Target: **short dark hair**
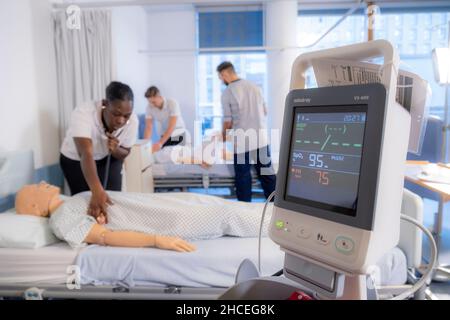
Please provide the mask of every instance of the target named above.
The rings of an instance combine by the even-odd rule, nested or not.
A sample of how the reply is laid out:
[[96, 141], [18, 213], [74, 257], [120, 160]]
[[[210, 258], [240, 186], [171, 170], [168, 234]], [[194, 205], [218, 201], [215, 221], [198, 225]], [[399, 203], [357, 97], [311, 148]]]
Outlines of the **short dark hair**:
[[145, 97], [148, 98], [153, 97], [159, 95], [160, 95], [160, 91], [156, 86], [152, 86], [148, 88], [145, 93]]
[[217, 66], [217, 72], [222, 72], [224, 70], [230, 69], [231, 71], [235, 73], [235, 69], [232, 63], [228, 61], [225, 61], [223, 62]]
[[132, 89], [127, 85], [123, 83], [115, 81], [112, 81], [106, 88], [106, 99], [109, 101], [121, 100], [124, 101], [134, 101], [134, 95]]

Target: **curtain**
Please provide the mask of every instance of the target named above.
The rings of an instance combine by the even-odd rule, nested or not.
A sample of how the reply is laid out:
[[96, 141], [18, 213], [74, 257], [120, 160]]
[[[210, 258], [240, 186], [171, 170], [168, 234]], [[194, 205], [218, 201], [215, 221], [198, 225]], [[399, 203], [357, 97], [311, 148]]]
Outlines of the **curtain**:
[[58, 11], [54, 13], [54, 28], [57, 69], [60, 131], [61, 143], [69, 123], [72, 110], [82, 102], [104, 99], [104, 92], [106, 87], [112, 79], [113, 64], [112, 49], [111, 18], [111, 12], [107, 10], [82, 10], [80, 13], [81, 29], [69, 29], [66, 24], [67, 16], [65, 11]]

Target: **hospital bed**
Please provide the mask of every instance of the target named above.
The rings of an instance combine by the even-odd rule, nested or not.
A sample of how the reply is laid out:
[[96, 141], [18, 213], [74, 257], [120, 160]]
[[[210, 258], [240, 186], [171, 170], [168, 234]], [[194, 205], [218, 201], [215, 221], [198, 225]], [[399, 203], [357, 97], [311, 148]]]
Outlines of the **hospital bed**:
[[[32, 249], [0, 247], [0, 298], [21, 297], [27, 299], [65, 299], [69, 298], [92, 299], [210, 299], [218, 297], [227, 287], [233, 284], [235, 275], [241, 261], [246, 258], [256, 259], [257, 238], [224, 237], [214, 240], [194, 242], [198, 249], [192, 253], [186, 254], [152, 248], [121, 248], [90, 246], [75, 250], [62, 241], [48, 246]], [[10, 154], [0, 154], [0, 180], [2, 184], [0, 200], [14, 198], [14, 194], [23, 184], [33, 183], [33, 153], [29, 151]], [[266, 249], [263, 259], [266, 274], [270, 274], [280, 269], [282, 265], [282, 256], [277, 247], [268, 237], [263, 241]], [[13, 201], [1, 201], [9, 204], [9, 208], [13, 205]], [[10, 230], [22, 231], [11, 226]], [[10, 209], [5, 212], [15, 213]]]
[[[188, 188], [202, 188], [207, 190], [210, 188], [230, 188], [230, 194], [234, 195], [234, 186], [235, 180], [233, 163], [217, 163], [207, 168], [203, 167], [198, 164], [181, 164], [168, 161], [155, 161], [155, 157], [151, 151], [151, 141], [139, 140], [132, 148], [130, 155], [126, 158], [124, 169], [124, 190], [132, 192], [152, 192], [165, 191], [173, 189], [179, 189], [186, 192]], [[255, 189], [260, 186], [255, 172], [252, 172], [252, 185]]]
[[[78, 251], [71, 249], [65, 242], [38, 249], [0, 249], [0, 296], [5, 297], [23, 296], [29, 298], [36, 296], [44, 298], [122, 299], [211, 299], [216, 297], [233, 283], [236, 270], [243, 258], [255, 258], [256, 238], [237, 238], [226, 237], [213, 240], [195, 242], [198, 250], [190, 255], [150, 248], [121, 248], [89, 246]], [[282, 267], [282, 257], [277, 248], [269, 239], [265, 239], [267, 251], [264, 260], [267, 272], [273, 273]], [[77, 280], [71, 285], [67, 285], [68, 280]], [[239, 245], [240, 250], [229, 250]], [[81, 285], [80, 289], [76, 289], [77, 285]]]
[[[210, 188], [230, 188], [232, 194], [234, 194], [234, 188], [235, 182], [234, 169], [232, 164], [216, 164], [209, 168], [204, 168], [198, 165], [192, 164], [153, 164], [152, 169], [152, 173], [154, 186], [157, 190], [162, 189], [179, 188], [184, 191], [188, 188], [203, 188], [207, 190]], [[256, 175], [253, 171], [252, 178], [252, 186], [256, 188], [259, 184]]]
[[[194, 242], [198, 251], [186, 254], [149, 248], [124, 248], [102, 247], [94, 245], [77, 250], [73, 250], [63, 242], [37, 249], [22, 249], [0, 248], [0, 297], [23, 297], [27, 299], [197, 299], [216, 299], [234, 284], [237, 270], [244, 259], [249, 259], [255, 263], [257, 258], [257, 238], [223, 237], [219, 239]], [[414, 269], [420, 266], [421, 258], [421, 238], [418, 232], [406, 225], [402, 225], [400, 245], [384, 256], [376, 265], [378, 281], [382, 286], [389, 286], [389, 290], [400, 290], [408, 278], [414, 281]], [[266, 237], [262, 239], [262, 275], [271, 275], [282, 268], [284, 255], [270, 238]], [[417, 219], [422, 219], [422, 202], [420, 198], [405, 189], [402, 211]]]

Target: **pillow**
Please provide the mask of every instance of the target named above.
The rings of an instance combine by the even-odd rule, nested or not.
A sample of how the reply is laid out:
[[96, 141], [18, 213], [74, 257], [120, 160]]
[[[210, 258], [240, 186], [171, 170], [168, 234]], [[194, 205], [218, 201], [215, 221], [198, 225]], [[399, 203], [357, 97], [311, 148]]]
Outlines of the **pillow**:
[[59, 241], [52, 232], [47, 218], [28, 215], [19, 215], [14, 212], [10, 211], [0, 215], [0, 247], [13, 248], [38, 248], [50, 245]]

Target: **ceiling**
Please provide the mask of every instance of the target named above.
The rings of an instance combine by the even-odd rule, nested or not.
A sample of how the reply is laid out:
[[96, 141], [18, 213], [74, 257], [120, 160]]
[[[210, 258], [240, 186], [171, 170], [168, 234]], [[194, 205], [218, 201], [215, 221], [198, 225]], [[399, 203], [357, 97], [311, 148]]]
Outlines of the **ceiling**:
[[[270, 2], [281, 1], [279, 0], [50, 0], [53, 2], [55, 7], [65, 7], [71, 4], [76, 4], [82, 7], [105, 7], [128, 6], [167, 5], [180, 4], [200, 6], [219, 6], [242, 5], [256, 5]], [[383, 7], [396, 6], [420, 7], [431, 6], [449, 6], [449, 0], [431, 0], [427, 1], [421, 0], [372, 0], [377, 4]], [[357, 0], [298, 0], [299, 7], [319, 9], [328, 8], [347, 8], [357, 2]]]

